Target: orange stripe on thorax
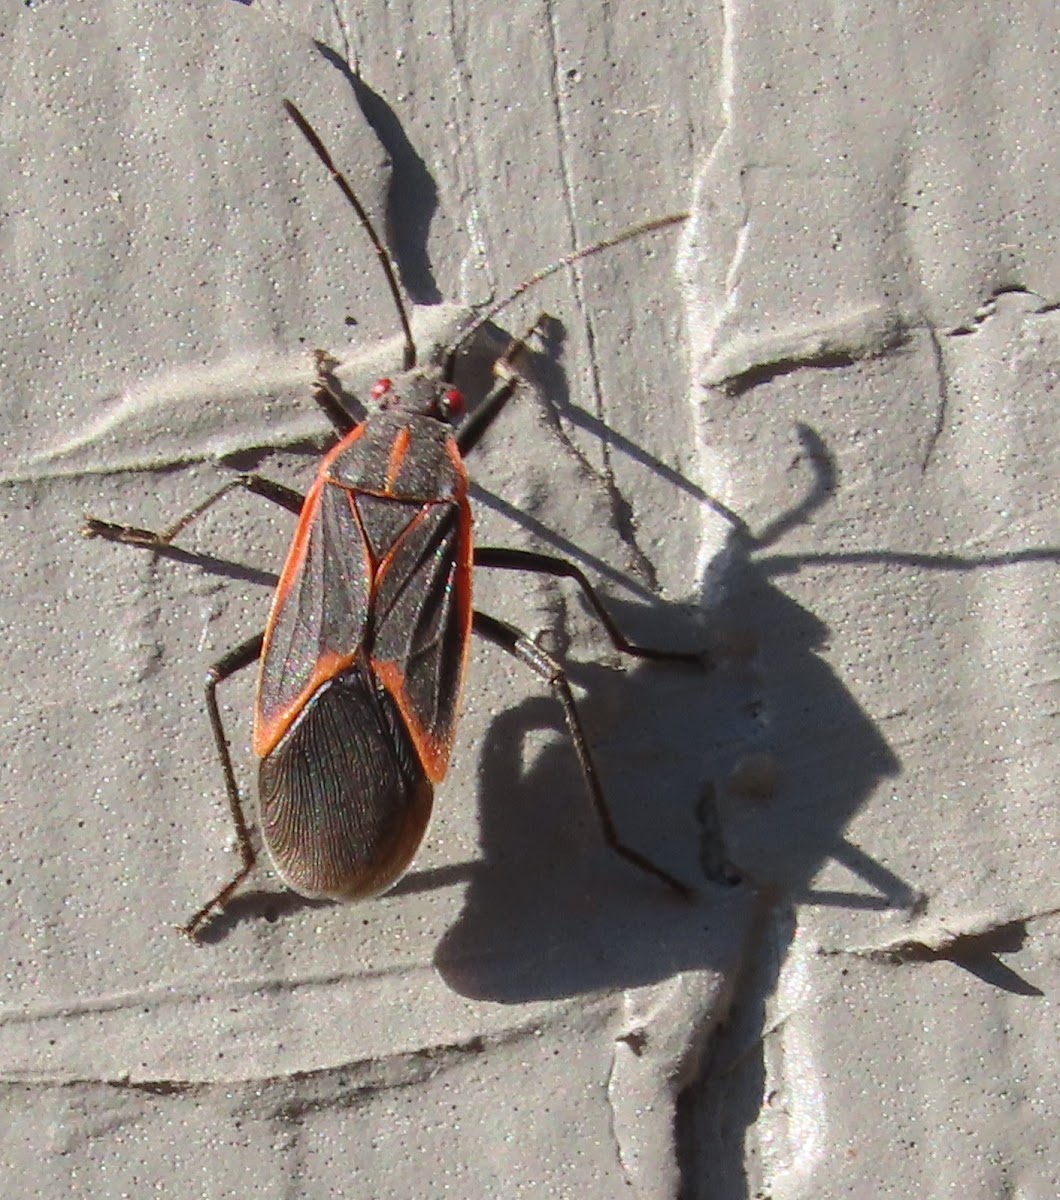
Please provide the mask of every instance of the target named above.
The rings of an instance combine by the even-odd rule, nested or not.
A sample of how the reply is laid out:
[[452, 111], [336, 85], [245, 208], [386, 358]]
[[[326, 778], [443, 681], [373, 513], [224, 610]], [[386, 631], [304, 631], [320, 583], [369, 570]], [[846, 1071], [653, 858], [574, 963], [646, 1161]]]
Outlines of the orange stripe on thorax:
[[400, 429], [395, 437], [389, 455], [385, 480], [385, 490], [388, 495], [395, 490], [395, 485], [411, 443], [411, 432], [407, 426]]
[[362, 421], [323, 456], [318, 468], [318, 477], [325, 478], [330, 475], [330, 469], [336, 460], [346, 453], [363, 435], [367, 425], [367, 421]]

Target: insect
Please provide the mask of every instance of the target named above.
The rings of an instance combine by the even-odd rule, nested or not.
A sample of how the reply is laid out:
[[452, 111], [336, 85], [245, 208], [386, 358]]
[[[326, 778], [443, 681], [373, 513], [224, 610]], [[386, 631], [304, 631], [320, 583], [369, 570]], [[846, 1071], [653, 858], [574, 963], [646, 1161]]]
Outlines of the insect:
[[252, 473], [236, 477], [161, 533], [86, 517], [83, 535], [160, 551], [226, 494], [239, 487], [286, 508], [299, 519], [265, 629], [223, 656], [207, 673], [205, 697], [241, 858], [238, 873], [181, 927], [193, 941], [248, 877], [256, 858], [217, 701], [218, 684], [260, 659], [252, 745], [259, 762], [260, 835], [284, 884], [302, 896], [347, 901], [378, 895], [404, 874], [425, 834], [435, 793], [448, 768], [471, 632], [499, 645], [547, 682], [559, 702], [604, 839], [616, 853], [686, 898], [693, 893], [685, 884], [622, 840], [614, 824], [563, 668], [520, 630], [472, 607], [473, 567], [533, 572], [573, 580], [618, 650], [641, 658], [704, 665], [705, 655], [639, 647], [624, 637], [582, 570], [562, 558], [517, 549], [475, 546], [464, 460], [517, 389], [514, 362], [526, 339], [515, 339], [494, 365], [494, 384], [480, 405], [462, 421], [463, 397], [453, 384], [457, 352], [486, 322], [535, 283], [585, 256], [684, 219], [686, 213], [662, 218], [571, 253], [532, 277], [473, 321], [454, 344], [421, 367], [393, 264], [363, 207], [312, 127], [290, 101], [285, 109], [353, 207], [380, 260], [405, 337], [403, 371], [374, 385], [370, 411], [358, 420], [330, 371], [335, 362], [320, 352], [314, 397], [339, 435], [306, 495]]

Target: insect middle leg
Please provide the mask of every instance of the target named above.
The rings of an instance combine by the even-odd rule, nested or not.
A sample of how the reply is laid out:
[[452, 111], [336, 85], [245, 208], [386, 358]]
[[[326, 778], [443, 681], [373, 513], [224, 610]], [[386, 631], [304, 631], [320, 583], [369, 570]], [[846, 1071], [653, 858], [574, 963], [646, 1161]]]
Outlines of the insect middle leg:
[[148, 549], [158, 549], [171, 545], [174, 539], [220, 500], [238, 487], [272, 501], [296, 515], [300, 515], [305, 499], [299, 492], [284, 485], [253, 474], [244, 474], [233, 479], [186, 513], [165, 530], [157, 532], [133, 526], [117, 524], [86, 516], [81, 532], [84, 537], [95, 537]]
[[487, 568], [525, 571], [573, 580], [609, 637], [616, 649], [631, 656], [654, 661], [680, 663], [707, 668], [713, 665], [709, 651], [675, 651], [643, 646], [633, 642], [622, 632], [597, 592], [583, 572], [573, 562], [556, 556], [504, 547], [474, 547], [474, 566]]
[[[241, 860], [240, 870], [209, 902], [201, 907], [180, 930], [196, 942], [201, 929], [213, 912], [223, 906], [252, 870], [256, 857], [243, 811], [216, 695], [217, 685], [260, 658], [264, 637], [263, 631], [236, 647], [209, 669], [204, 692], [207, 710], [224, 777], [226, 793]], [[195, 520], [234, 489], [241, 488], [270, 500], [296, 515], [300, 514], [305, 498], [295, 490], [257, 475], [242, 475], [232, 480], [161, 532], [106, 522], [88, 516], [82, 529], [83, 535], [154, 550], [164, 549]]]
[[658, 878], [684, 899], [690, 900], [696, 897], [694, 890], [621, 839], [607, 803], [571, 690], [562, 666], [543, 651], [525, 634], [514, 626], [476, 610], [473, 617], [473, 628], [476, 633], [504, 649], [526, 665], [548, 684], [562, 707], [567, 728], [606, 844], [616, 853], [641, 870]]

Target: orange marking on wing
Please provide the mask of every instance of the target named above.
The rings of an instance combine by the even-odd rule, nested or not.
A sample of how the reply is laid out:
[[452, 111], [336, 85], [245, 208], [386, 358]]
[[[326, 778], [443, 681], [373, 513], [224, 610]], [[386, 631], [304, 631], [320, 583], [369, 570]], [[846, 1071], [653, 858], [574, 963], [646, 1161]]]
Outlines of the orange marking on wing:
[[[473, 615], [472, 604], [473, 556], [474, 535], [472, 515], [468, 498], [468, 478], [466, 468], [455, 439], [450, 437], [446, 444], [447, 451], [460, 480], [453, 497], [459, 508], [459, 544], [456, 579], [457, 601], [460, 608], [461, 618], [469, 645]], [[466, 667], [466, 656], [461, 678]]]
[[[447, 772], [455, 729], [455, 718], [448, 737], [433, 737], [418, 720], [408, 695], [403, 671], [396, 662], [372, 659], [372, 668], [394, 700], [404, 720], [426, 774], [433, 784], [440, 783]], [[471, 591], [472, 577], [472, 549], [470, 508], [464, 499], [460, 505], [460, 543], [457, 554], [454, 582], [459, 619], [463, 634], [463, 651], [455, 700], [457, 717], [459, 713], [460, 692], [465, 675], [469, 652], [473, 611]]]
[[412, 437], [410, 429], [406, 426], [399, 430], [393, 442], [388, 460], [385, 482], [385, 493], [390, 495], [394, 492], [397, 479], [409, 449]]
[[372, 659], [373, 670], [393, 698], [404, 720], [421, 763], [428, 778], [432, 783], [439, 784], [446, 774], [452, 746], [452, 738], [433, 738], [417, 720], [408, 699], [403, 672], [397, 663]]
[[357, 657], [357, 653], [341, 655], [332, 650], [324, 650], [318, 658], [311, 678], [296, 699], [287, 708], [275, 713], [268, 721], [262, 716], [260, 697], [256, 708], [252, 744], [256, 757], [263, 758], [270, 754], [319, 688], [351, 666]]
[[[435, 503], [428, 501], [421, 506], [419, 512], [410, 519], [392, 543], [381, 559], [375, 564], [373, 584], [373, 590], [377, 587], [390, 568], [394, 559], [402, 547], [404, 542], [425, 518]], [[365, 537], [366, 545], [369, 540]], [[358, 511], [358, 520], [360, 515]]]
[[465, 631], [465, 655], [461, 670], [461, 681], [465, 673], [473, 619], [472, 593], [473, 577], [473, 528], [470, 506], [466, 500], [466, 486], [459, 497], [459, 542], [457, 568], [455, 579], [456, 600], [462, 626]]
[[[319, 517], [319, 510], [324, 488], [330, 485], [329, 466], [334, 457], [358, 439], [363, 431], [363, 424], [356, 428], [322, 460], [316, 478], [307, 495], [274, 595], [263, 639], [261, 663], [266, 661], [278, 614], [289, 599], [296, 582], [305, 566], [312, 529]], [[352, 664], [355, 654], [343, 656], [332, 650], [321, 652], [309, 682], [292, 702], [264, 718], [261, 694], [260, 671], [252, 741], [253, 752], [259, 757], [264, 757], [272, 751], [319, 687]]]
[[276, 615], [287, 599], [295, 579], [304, 566], [308, 548], [311, 528], [317, 519], [321, 496], [326, 482], [322, 471], [308, 491], [275, 592], [266, 628], [263, 646], [263, 655], [270, 642], [272, 629]]

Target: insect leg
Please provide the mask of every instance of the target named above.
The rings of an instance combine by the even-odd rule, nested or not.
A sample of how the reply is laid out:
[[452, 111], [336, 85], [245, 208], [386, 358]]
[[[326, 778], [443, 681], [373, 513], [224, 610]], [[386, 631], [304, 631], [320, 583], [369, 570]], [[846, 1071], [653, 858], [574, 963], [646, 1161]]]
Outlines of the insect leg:
[[[514, 367], [516, 359], [526, 351], [529, 339], [553, 318], [542, 312], [536, 319], [523, 336], [512, 340], [504, 352], [494, 363], [493, 370], [495, 381], [489, 393], [477, 407], [461, 424], [456, 434], [457, 445], [463, 457], [472, 450], [513, 395], [519, 382]], [[446, 378], [451, 379], [453, 362], [451, 357], [445, 365]]]
[[[348, 435], [365, 416], [364, 407], [355, 398], [345, 395], [333, 371], [340, 363], [326, 351], [318, 349], [315, 353], [316, 374], [313, 392], [313, 398], [341, 437]], [[351, 400], [361, 409], [359, 417], [350, 412], [349, 405]]]
[[216, 685], [260, 658], [264, 637], [263, 631], [233, 649], [208, 670], [205, 688], [206, 705], [219, 757], [221, 762], [233, 825], [236, 833], [241, 861], [240, 871], [209, 902], [201, 907], [180, 930], [197, 943], [200, 929], [215, 909], [222, 908], [253, 868], [256, 858], [241, 804], [227, 740], [216, 697]]
[[84, 537], [99, 537], [112, 541], [149, 549], [157, 549], [170, 545], [177, 536], [222, 498], [238, 487], [270, 500], [299, 516], [305, 499], [300, 493], [284, 485], [253, 474], [247, 474], [236, 477], [191, 510], [183, 515], [167, 529], [159, 532], [107, 522], [87, 515], [81, 531]]
[[559, 557], [504, 547], [476, 547], [474, 551], [474, 564], [481, 567], [524, 571], [572, 579], [576, 582], [584, 598], [597, 617], [616, 649], [631, 656], [657, 661], [690, 664], [709, 668], [712, 664], [709, 652], [686, 652], [657, 649], [633, 643], [620, 630], [595, 589], [582, 571], [574, 563]]
[[580, 720], [574, 698], [562, 666], [543, 651], [525, 634], [513, 626], [476, 610], [472, 619], [475, 632], [505, 650], [527, 666], [549, 685], [562, 707], [569, 734], [574, 747], [605, 842], [616, 853], [640, 869], [658, 878], [684, 899], [695, 899], [695, 891], [621, 840], [610, 812]]

